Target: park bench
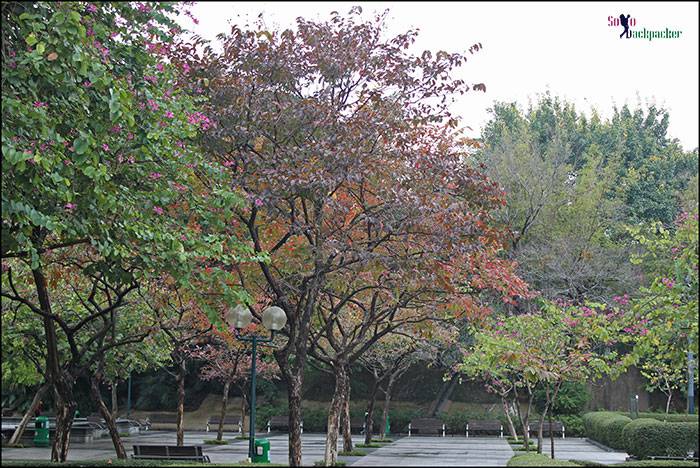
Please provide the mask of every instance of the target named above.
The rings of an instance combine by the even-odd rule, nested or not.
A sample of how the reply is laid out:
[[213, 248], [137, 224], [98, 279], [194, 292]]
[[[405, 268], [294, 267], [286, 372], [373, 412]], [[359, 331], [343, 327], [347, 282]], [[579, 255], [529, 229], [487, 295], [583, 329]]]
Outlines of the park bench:
[[177, 421], [177, 414], [156, 413], [147, 418], [150, 423], [150, 428], [154, 430], [169, 430], [176, 429]]
[[[224, 430], [227, 430], [227, 427], [229, 427], [231, 431], [242, 433], [243, 424], [239, 416], [225, 416], [224, 421]], [[208, 418], [206, 425], [206, 431], [217, 430], [220, 422], [220, 415], [213, 415]]]
[[[280, 416], [271, 416], [271, 417], [267, 424], [267, 431], [269, 434], [272, 430], [276, 430], [286, 432], [289, 430], [289, 419], [288, 415], [284, 415]], [[303, 433], [303, 421], [302, 419], [300, 426], [301, 433]]]
[[476, 433], [494, 433], [498, 434], [502, 439], [503, 435], [503, 427], [500, 421], [494, 420], [469, 420], [466, 425], [466, 437], [470, 437], [470, 431], [473, 435]]
[[363, 417], [351, 417], [350, 420], [351, 433], [353, 433], [364, 434], [365, 430], [365, 418]]
[[[543, 426], [543, 436], [549, 436], [551, 431], [555, 434], [560, 433], [563, 440], [565, 437], [565, 427], [562, 422], [556, 421], [551, 424], [551, 430], [550, 427], [550, 422], [545, 422]], [[536, 436], [539, 429], [539, 424], [532, 426], [528, 425], [528, 431], [531, 437]]]
[[436, 434], [445, 436], [445, 424], [441, 420], [434, 418], [418, 418], [411, 420], [408, 426], [408, 435], [409, 437], [416, 433], [422, 435], [434, 435]]
[[197, 461], [206, 463], [210, 462], [209, 456], [203, 454], [202, 446], [179, 446], [157, 445], [133, 445], [133, 451], [132, 458], [137, 459], [166, 460], [191, 461]]

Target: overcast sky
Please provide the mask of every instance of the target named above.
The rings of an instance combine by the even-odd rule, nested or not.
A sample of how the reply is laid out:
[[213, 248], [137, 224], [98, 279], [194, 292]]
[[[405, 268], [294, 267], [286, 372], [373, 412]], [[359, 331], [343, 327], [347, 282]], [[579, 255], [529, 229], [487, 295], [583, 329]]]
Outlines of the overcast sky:
[[[679, 139], [687, 150], [698, 147], [698, 87], [698, 2], [522, 3], [384, 2], [199, 2], [191, 9], [200, 22], [196, 26], [187, 18], [183, 23], [206, 39], [215, 39], [216, 34], [230, 31], [229, 22], [244, 24], [262, 12], [268, 29], [292, 27], [298, 15], [308, 19], [327, 19], [331, 10], [346, 13], [354, 5], [360, 5], [366, 18], [376, 11], [390, 10], [387, 25], [387, 34], [399, 34], [413, 27], [421, 30], [415, 45], [418, 52], [426, 49], [465, 53], [470, 45], [480, 41], [484, 48], [467, 62], [460, 74], [470, 82], [486, 84], [487, 93], [469, 93], [455, 105], [453, 111], [463, 117], [463, 124], [473, 127], [475, 137], [488, 119], [488, 110], [494, 101], [517, 101], [524, 106], [546, 90], [576, 103], [578, 109], [588, 112], [594, 106], [603, 116], [609, 116], [614, 105], [654, 102], [669, 109], [671, 118], [669, 134]], [[620, 13], [631, 14], [636, 20], [635, 30], [682, 30], [679, 39], [618, 39], [623, 27], [608, 27], [608, 16], [619, 17]]]

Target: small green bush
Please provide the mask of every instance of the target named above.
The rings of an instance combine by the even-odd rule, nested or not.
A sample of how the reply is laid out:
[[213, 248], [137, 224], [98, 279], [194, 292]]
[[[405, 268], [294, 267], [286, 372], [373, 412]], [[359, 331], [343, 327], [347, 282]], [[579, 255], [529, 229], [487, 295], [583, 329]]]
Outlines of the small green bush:
[[[553, 406], [554, 414], [557, 418], [561, 415], [566, 415], [579, 414], [583, 412], [590, 398], [590, 393], [587, 387], [584, 383], [574, 382], [563, 382]], [[534, 401], [536, 409], [540, 413], [543, 411], [546, 400], [546, 393], [544, 388], [538, 387], [534, 393]]]
[[408, 425], [411, 420], [422, 416], [422, 411], [418, 409], [390, 409], [389, 414], [391, 433], [403, 433], [407, 432]]
[[570, 414], [568, 415], [560, 415], [556, 416], [556, 419], [562, 422], [565, 428], [566, 436], [575, 437], [581, 437], [585, 435], [585, 429], [582, 416], [577, 414]]
[[662, 422], [648, 418], [635, 420], [624, 432], [624, 438], [627, 443], [626, 449], [629, 454], [641, 459], [648, 458], [654, 456], [685, 457], [688, 452], [698, 451], [698, 422]]
[[525, 455], [517, 455], [513, 457], [508, 461], [507, 466], [515, 467], [538, 466], [580, 466], [578, 464], [563, 460], [552, 459], [547, 456], [539, 454], [527, 454]]
[[699, 466], [697, 462], [681, 460], [641, 460], [639, 461], [630, 461], [612, 465], [610, 466], [633, 467], [697, 467]]
[[208, 445], [227, 445], [229, 441], [225, 440], [209, 439], [205, 439], [203, 442]]

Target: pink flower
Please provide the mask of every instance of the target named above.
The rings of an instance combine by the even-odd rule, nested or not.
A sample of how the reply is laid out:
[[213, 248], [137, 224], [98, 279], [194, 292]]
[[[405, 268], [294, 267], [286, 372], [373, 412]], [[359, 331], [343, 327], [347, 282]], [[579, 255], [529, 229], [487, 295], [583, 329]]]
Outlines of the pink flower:
[[147, 105], [152, 111], [156, 111], [159, 109], [159, 105], [158, 104], [155, 100], [151, 99], [148, 99], [147, 101]]
[[166, 111], [165, 116], [166, 118], [170, 118], [170, 119], [174, 118], [174, 113], [171, 111]]
[[190, 71], [190, 67], [187, 63], [183, 63], [182, 65], [182, 69], [185, 74], [188, 74]]
[[121, 131], [122, 130], [121, 125], [117, 124], [112, 127], [111, 126], [110, 132], [112, 133], [119, 134]]
[[145, 13], [147, 13], [151, 11], [151, 10], [150, 6], [149, 6], [144, 3], [139, 3], [138, 5], [137, 3], [137, 8], [140, 12]]
[[132, 132], [129, 132], [127, 135], [127, 140], [131, 141], [132, 140], [133, 140], [135, 136], [134, 135]]
[[145, 77], [144, 75], [144, 80], [151, 83], [152, 84], [157, 84], [157, 76], [147, 75]]
[[164, 71], [164, 67], [163, 63], [158, 63], [157, 65], [156, 63], [156, 68], [159, 72], [163, 72]]
[[111, 38], [114, 38], [119, 35], [119, 32], [114, 31], [109, 34], [110, 39]]
[[230, 167], [234, 165], [236, 161], [228, 160], [222, 163], [224, 167]]
[[263, 205], [263, 201], [259, 198], [256, 198], [254, 202], [255, 206], [260, 207]]
[[91, 26], [86, 29], [86, 36], [89, 37], [95, 36], [94, 35], [94, 31]]
[[97, 7], [93, 3], [89, 3], [86, 7], [86, 11], [90, 13], [96, 13], [97, 11]]
[[162, 176], [163, 175], [157, 172], [151, 172], [149, 176], [152, 180], [157, 180], [161, 178]]
[[102, 149], [107, 152], [111, 151], [110, 150], [110, 148], [108, 144], [104, 143], [102, 145]]
[[66, 205], [65, 203], [64, 209], [67, 211], [71, 211], [76, 208], [76, 205], [72, 203], [67, 203]]
[[33, 105], [35, 108], [48, 107], [48, 103], [41, 101], [34, 101]]
[[70, 166], [73, 165], [72, 161], [68, 160], [69, 159], [64, 159], [63, 162], [66, 166]]
[[182, 192], [187, 191], [187, 187], [183, 185], [178, 183], [174, 183], [173, 186], [177, 191]]
[[674, 287], [675, 283], [672, 279], [666, 278], [664, 278], [663, 277], [662, 282], [667, 288], [671, 289]]
[[165, 212], [164, 211], [161, 207], [155, 206], [154, 206], [153, 210], [156, 214], [161, 215]]
[[180, 236], [180, 240], [183, 241], [187, 241], [187, 239], [186, 235], [183, 234]]

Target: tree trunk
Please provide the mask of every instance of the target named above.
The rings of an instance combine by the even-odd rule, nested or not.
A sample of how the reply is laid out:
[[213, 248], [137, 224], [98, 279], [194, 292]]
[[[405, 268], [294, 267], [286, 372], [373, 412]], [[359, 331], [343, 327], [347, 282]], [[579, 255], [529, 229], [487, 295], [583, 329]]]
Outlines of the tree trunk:
[[428, 413], [429, 417], [434, 417], [441, 409], [445, 401], [449, 399], [459, 381], [460, 373], [453, 373], [449, 381], [444, 381], [440, 391], [437, 397], [433, 402], [429, 408]]
[[350, 407], [351, 388], [350, 377], [350, 371], [347, 367], [345, 374], [346, 374], [344, 395], [342, 411], [343, 419], [342, 431], [343, 435], [343, 452], [352, 452], [353, 448], [351, 428]]
[[553, 393], [550, 400], [550, 407], [549, 416], [550, 430], [551, 458], [555, 460], [554, 437], [552, 427], [553, 414], [555, 401], [562, 382], [557, 382]]
[[327, 431], [325, 444], [324, 463], [325, 466], [334, 466], [337, 460], [337, 450], [340, 414], [343, 409], [344, 401], [344, 394], [346, 387], [347, 374], [345, 366], [337, 363], [333, 363], [335, 378], [335, 384], [334, 393], [330, 404], [327, 422]]
[[520, 404], [517, 392], [517, 387], [514, 387], [514, 394], [515, 392], [514, 402], [516, 407], [518, 418], [520, 422], [523, 433], [524, 444], [526, 452], [529, 452], [530, 448], [530, 440], [528, 427], [529, 425], [529, 417], [534, 396], [530, 388], [528, 388], [528, 403], [526, 409], [524, 417], [521, 410]]
[[186, 360], [181, 358], [179, 365], [179, 371], [177, 380], [178, 386], [177, 424], [176, 429], [177, 446], [184, 446], [184, 410], [185, 388]]
[[119, 459], [126, 459], [127, 455], [120, 437], [114, 418], [102, 398], [99, 388], [99, 383], [97, 377], [94, 376], [90, 379], [91, 383], [91, 393], [94, 401], [97, 405], [98, 409], [105, 421], [115, 449], [116, 454]]
[[543, 431], [545, 419], [550, 405], [546, 403], [542, 414], [539, 420], [538, 427], [537, 453], [540, 454], [542, 453], [543, 445]]
[[392, 390], [395, 382], [395, 378], [393, 374], [392, 374], [389, 379], [385, 393], [385, 399], [383, 408], [382, 421], [382, 426], [380, 431], [382, 440], [386, 437], [386, 429], [387, 423], [389, 416], [389, 410]]
[[245, 426], [245, 419], [247, 415], [249, 405], [248, 403], [248, 399], [246, 395], [245, 390], [240, 387], [239, 388], [241, 395], [241, 423], [243, 427], [240, 432], [244, 432]]
[[224, 385], [220, 415], [220, 419], [217, 432], [217, 436], [216, 440], [221, 441], [223, 440], [224, 422], [226, 414], [228, 397], [229, 395], [230, 381], [226, 381]]
[[371, 442], [373, 431], [373, 416], [374, 408], [376, 401], [376, 397], [378, 389], [378, 380], [376, 375], [374, 375], [374, 379], [371, 391], [369, 400], [368, 401], [365, 419], [365, 437], [364, 444], [370, 444]]
[[28, 424], [41, 402], [44, 395], [50, 386], [46, 382], [39, 387], [39, 388], [35, 394], [31, 403], [28, 409], [25, 413], [20, 423], [14, 432], [8, 443], [9, 447], [18, 444]]
[[301, 404], [302, 398], [303, 368], [288, 377], [287, 381], [288, 389], [289, 423], [289, 466], [302, 466], [301, 438], [301, 433], [302, 411]]
[[[77, 404], [74, 400], [72, 389], [73, 381], [72, 375], [60, 367], [58, 344], [54, 320], [50, 317], [42, 316], [46, 343], [46, 368], [47, 382], [53, 387], [54, 397], [54, 403], [56, 407], [56, 429], [54, 439], [52, 443], [51, 462], [66, 462], [69, 444], [69, 434]], [[32, 272], [41, 311], [48, 316], [53, 315], [46, 280], [41, 267], [36, 267]], [[39, 237], [41, 233], [35, 229], [34, 236]]]
[[506, 417], [508, 429], [510, 434], [516, 441], [518, 440], [517, 433], [514, 426], [510, 413], [510, 409], [508, 401], [505, 396], [501, 397], [504, 413]]
[[113, 418], [116, 419], [118, 411], [118, 396], [117, 392], [118, 388], [118, 383], [116, 379], [111, 382], [111, 413]]
[[665, 413], [668, 414], [670, 410], [670, 406], [672, 398], [672, 391], [669, 391], [668, 395], [665, 409]]

